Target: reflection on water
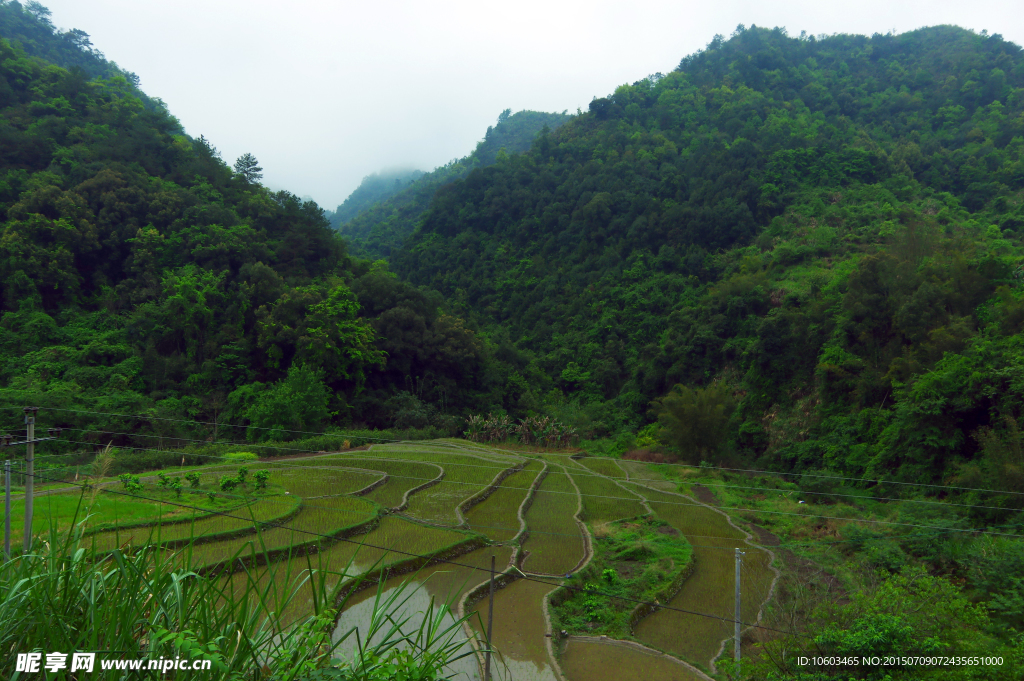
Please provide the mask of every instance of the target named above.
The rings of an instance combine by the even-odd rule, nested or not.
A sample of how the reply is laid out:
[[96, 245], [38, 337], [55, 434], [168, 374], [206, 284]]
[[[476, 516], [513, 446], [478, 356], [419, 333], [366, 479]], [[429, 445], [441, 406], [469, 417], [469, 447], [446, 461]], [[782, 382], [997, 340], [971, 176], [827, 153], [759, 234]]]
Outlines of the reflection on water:
[[[500, 653], [492, 663], [492, 676], [497, 681], [558, 681], [551, 668], [545, 642], [546, 625], [542, 610], [543, 597], [554, 588], [553, 584], [522, 580], [518, 580], [495, 592], [492, 644]], [[475, 615], [471, 620], [474, 628], [483, 636], [489, 611], [488, 602], [486, 598], [473, 608], [472, 613], [479, 613], [479, 620]]]
[[569, 640], [560, 661], [561, 668], [568, 681], [701, 681], [702, 677], [667, 656], [647, 652], [631, 647], [594, 641]]
[[[434, 618], [440, 605], [436, 601], [432, 602], [428, 589], [418, 582], [409, 582], [396, 601], [400, 606], [390, 614], [395, 623], [400, 623], [407, 618], [395, 636], [409, 635], [414, 637], [423, 621], [425, 613]], [[332, 639], [337, 640], [354, 627], [360, 630], [359, 640], [366, 646], [371, 646], [381, 641], [392, 626], [392, 622], [386, 622], [374, 636], [367, 640], [365, 633], [370, 624], [376, 594], [373, 590], [370, 597], [346, 610], [340, 617]], [[467, 654], [463, 658], [450, 664], [443, 672], [456, 681], [479, 681], [480, 676], [476, 659], [472, 652], [472, 648], [461, 627], [456, 627], [452, 641], [462, 643], [455, 655]], [[336, 656], [349, 661], [354, 657], [357, 647], [357, 638], [353, 633], [336, 649]], [[455, 618], [446, 611], [441, 626], [442, 630], [454, 624]], [[381, 595], [381, 601], [394, 594], [401, 587], [395, 586], [386, 589]], [[399, 644], [398, 649], [409, 648], [408, 644]]]
[[[404, 583], [409, 584], [398, 600], [412, 594], [396, 618], [409, 617], [409, 622], [402, 628], [406, 634], [417, 630], [430, 604], [430, 597], [434, 598], [435, 607], [439, 607], [447, 600], [454, 606], [465, 592], [488, 579], [492, 554], [496, 560], [496, 570], [500, 572], [507, 567], [513, 550], [509, 547], [486, 547], [452, 559], [458, 566], [447, 563], [432, 565], [414, 574], [398, 576], [385, 582], [381, 600], [385, 599]], [[364, 630], [369, 627], [377, 588], [370, 588], [356, 594], [350, 598], [334, 632], [335, 640], [353, 627], [360, 628], [360, 641], [364, 638]], [[479, 679], [480, 675], [475, 656], [469, 656], [452, 664], [445, 673], [455, 674], [454, 679], [467, 681]], [[350, 658], [356, 646], [354, 635], [339, 648], [338, 655]], [[449, 615], [444, 618], [444, 627], [450, 626], [455, 620]], [[471, 652], [468, 641], [456, 654]], [[465, 640], [461, 626], [454, 640]]]

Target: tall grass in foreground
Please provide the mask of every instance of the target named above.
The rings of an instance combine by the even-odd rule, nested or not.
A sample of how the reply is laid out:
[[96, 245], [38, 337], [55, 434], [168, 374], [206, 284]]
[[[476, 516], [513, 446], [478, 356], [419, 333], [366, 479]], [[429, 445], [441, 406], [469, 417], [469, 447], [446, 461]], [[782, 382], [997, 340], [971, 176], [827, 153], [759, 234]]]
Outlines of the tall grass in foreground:
[[[398, 589], [383, 597], [379, 586], [371, 621], [332, 638], [337, 606], [326, 570], [313, 568], [316, 556], [306, 558], [306, 569], [295, 572], [289, 565], [261, 568], [278, 571], [260, 587], [259, 571], [246, 572], [245, 590], [218, 576], [202, 577], [194, 568], [189, 548], [173, 551], [154, 546], [96, 554], [88, 547], [89, 539], [82, 536], [83, 523], [77, 523], [71, 531], [60, 532], [54, 527], [27, 552], [0, 567], [0, 677], [16, 680], [26, 676], [14, 670], [17, 652], [97, 652], [96, 671], [81, 678], [119, 678], [127, 672], [99, 671], [100, 659], [202, 658], [212, 660], [212, 670], [179, 672], [180, 679], [267, 680], [334, 679], [358, 681], [399, 678], [428, 680], [438, 678], [447, 664], [461, 656], [461, 622], [444, 625], [448, 604], [430, 605], [420, 625], [406, 631], [409, 618], [395, 617], [412, 593]], [[312, 596], [313, 613], [293, 626], [284, 626], [280, 615], [291, 598]], [[356, 639], [355, 653], [345, 661], [333, 658], [339, 644]], [[174, 673], [128, 672], [132, 677], [177, 678]], [[345, 581], [333, 574], [330, 583]]]

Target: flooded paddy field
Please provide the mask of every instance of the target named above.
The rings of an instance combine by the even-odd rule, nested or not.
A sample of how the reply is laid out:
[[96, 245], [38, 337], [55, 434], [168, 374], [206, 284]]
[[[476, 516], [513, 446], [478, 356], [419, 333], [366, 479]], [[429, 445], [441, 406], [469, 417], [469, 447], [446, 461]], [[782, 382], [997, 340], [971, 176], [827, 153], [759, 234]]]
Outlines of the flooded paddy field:
[[[451, 558], [457, 565], [434, 563], [413, 573], [393, 576], [380, 586], [384, 599], [405, 584], [400, 615], [414, 631], [433, 602], [435, 608], [488, 580], [491, 554], [496, 555], [498, 572], [508, 568], [517, 543], [524, 573], [552, 577], [516, 579], [495, 592], [494, 678], [505, 681], [706, 680], [704, 673], [677, 660], [685, 660], [707, 670], [732, 632], [733, 589], [733, 548], [746, 551], [743, 566], [743, 620], [753, 622], [770, 591], [773, 577], [768, 552], [747, 545], [745, 533], [732, 525], [724, 514], [673, 491], [676, 487], [646, 463], [589, 457], [574, 461], [563, 455], [517, 455], [454, 443], [402, 443], [279, 463], [251, 464], [247, 468], [271, 470], [270, 491], [225, 514], [165, 512], [157, 502], [128, 500], [123, 504], [149, 504], [165, 522], [103, 531], [86, 538], [102, 550], [148, 541], [177, 542], [193, 537], [207, 539], [189, 548], [200, 564], [219, 564], [237, 555], [255, 559], [221, 578], [225, 589], [268, 601], [287, 623], [296, 623], [328, 604], [314, 604], [308, 579], [322, 580], [331, 588], [359, 575], [468, 542], [497, 542]], [[639, 620], [631, 632], [640, 645], [576, 636], [564, 640], [545, 617], [544, 600], [562, 581], [559, 577], [582, 565], [594, 531], [606, 532], [611, 521], [648, 515], [652, 512], [693, 545], [693, 569], [668, 603], [676, 608], [714, 615], [720, 619], [661, 609]], [[355, 627], [365, 632], [378, 593], [377, 583], [348, 597], [338, 618], [335, 637]], [[478, 658], [474, 653], [447, 670], [461, 681], [479, 681]], [[488, 610], [486, 597], [469, 607], [470, 630], [482, 638]], [[213, 486], [222, 475], [236, 473], [238, 465], [203, 471], [203, 479]], [[329, 537], [362, 525], [355, 535], [336, 540]], [[276, 552], [264, 566], [263, 549]], [[455, 621], [453, 613], [442, 613], [446, 625]], [[257, 533], [252, 519], [266, 524]], [[352, 653], [349, 641], [338, 652]]]
[[528, 536], [522, 547], [528, 553], [522, 565], [524, 571], [542, 574], [561, 575], [575, 569], [585, 556], [585, 542], [579, 526], [574, 518], [580, 503], [578, 493], [569, 476], [561, 466], [549, 464], [548, 474], [542, 482], [526, 515]]
[[531, 487], [534, 483], [543, 466], [540, 461], [530, 461], [522, 470], [504, 479], [496, 490], [483, 501], [471, 507], [465, 515], [471, 529], [497, 542], [511, 541], [520, 531], [519, 511]]

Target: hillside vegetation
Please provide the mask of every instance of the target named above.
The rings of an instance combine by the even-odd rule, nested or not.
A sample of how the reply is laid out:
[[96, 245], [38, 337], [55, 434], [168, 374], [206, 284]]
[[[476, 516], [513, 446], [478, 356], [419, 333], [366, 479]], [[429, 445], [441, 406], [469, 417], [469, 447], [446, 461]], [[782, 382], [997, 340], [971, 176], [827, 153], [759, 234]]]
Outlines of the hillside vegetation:
[[[1024, 228], [1024, 54], [1002, 38], [943, 25], [900, 35], [789, 37], [782, 29], [739, 28], [729, 41], [718, 38], [667, 75], [656, 74], [591, 102], [590, 111], [538, 139], [529, 152], [504, 159], [439, 189], [419, 229], [393, 260], [394, 269], [409, 282], [441, 291], [456, 312], [483, 328], [516, 369], [506, 375], [505, 408], [514, 412], [543, 410], [574, 416], [594, 432], [641, 427], [660, 412], [716, 410], [728, 421], [721, 434], [697, 446], [678, 433], [674, 443], [698, 461], [732, 455], [784, 470], [825, 467], [852, 475], [927, 482], [959, 480], [966, 486], [1023, 489], [1017, 421], [1021, 415], [1021, 239]], [[650, 416], [647, 407], [680, 383], [692, 397], [659, 402]]]
[[437, 190], [446, 184], [463, 177], [473, 170], [491, 165], [498, 160], [529, 149], [535, 137], [545, 129], [555, 129], [571, 118], [567, 114], [521, 111], [513, 114], [509, 108], [500, 114], [495, 126], [489, 126], [484, 137], [470, 155], [456, 159], [397, 188], [381, 195], [374, 203], [353, 216], [342, 210], [353, 197], [364, 203], [371, 203], [356, 195], [362, 191], [362, 186], [338, 209], [336, 222], [342, 235], [349, 241], [353, 254], [371, 258], [385, 258], [396, 252], [416, 228]]

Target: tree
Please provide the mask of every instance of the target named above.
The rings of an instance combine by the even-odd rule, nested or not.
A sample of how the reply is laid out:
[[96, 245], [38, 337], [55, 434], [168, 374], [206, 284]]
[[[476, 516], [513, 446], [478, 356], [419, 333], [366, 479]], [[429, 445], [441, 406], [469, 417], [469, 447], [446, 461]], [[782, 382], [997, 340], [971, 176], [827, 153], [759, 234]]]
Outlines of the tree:
[[687, 460], [695, 462], [709, 458], [721, 450], [726, 440], [728, 419], [735, 405], [726, 385], [717, 383], [702, 389], [694, 389], [681, 385], [676, 385], [669, 394], [652, 402], [652, 412], [656, 415], [661, 426], [660, 438], [666, 443], [677, 448]]
[[245, 153], [237, 159], [234, 165], [234, 169], [235, 173], [243, 178], [249, 183], [255, 183], [262, 179], [262, 167], [259, 166], [256, 158], [250, 153]]

